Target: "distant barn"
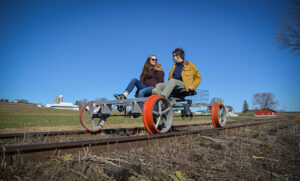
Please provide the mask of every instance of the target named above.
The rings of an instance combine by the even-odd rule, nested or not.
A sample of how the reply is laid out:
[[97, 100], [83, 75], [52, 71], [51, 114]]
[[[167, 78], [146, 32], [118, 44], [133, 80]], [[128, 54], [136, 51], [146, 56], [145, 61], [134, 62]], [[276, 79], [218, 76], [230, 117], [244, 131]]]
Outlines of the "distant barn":
[[277, 116], [277, 112], [273, 110], [266, 108], [262, 108], [264, 109], [261, 109], [257, 111], [256, 112], [255, 116]]

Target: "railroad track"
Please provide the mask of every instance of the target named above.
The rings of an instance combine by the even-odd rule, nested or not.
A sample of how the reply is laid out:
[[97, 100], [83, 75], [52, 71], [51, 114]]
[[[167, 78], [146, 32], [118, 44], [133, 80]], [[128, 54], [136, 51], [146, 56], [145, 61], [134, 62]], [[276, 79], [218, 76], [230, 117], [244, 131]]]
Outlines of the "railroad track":
[[229, 125], [223, 128], [210, 128], [194, 130], [186, 130], [171, 132], [163, 134], [143, 135], [126, 136], [118, 137], [106, 138], [102, 138], [83, 140], [77, 140], [61, 142], [47, 143], [36, 144], [16, 145], [1, 146], [1, 153], [0, 151], [1, 158], [5, 160], [8, 164], [12, 164], [22, 158], [22, 160], [35, 161], [39, 161], [48, 160], [54, 157], [59, 156], [66, 153], [70, 153], [75, 154], [86, 149], [92, 152], [101, 152], [115, 150], [119, 150], [156, 144], [163, 144], [172, 141], [171, 139], [180, 137], [186, 135], [193, 135], [197, 134], [206, 135], [212, 135], [219, 134], [220, 132], [243, 127], [250, 126], [272, 123], [279, 121], [289, 120], [292, 118], [282, 118], [278, 119], [272, 119], [256, 121], [252, 121], [249, 123], [243, 120], [243, 124], [233, 125]]
[[[103, 129], [96, 133], [85, 130], [64, 131], [54, 131], [38, 132], [34, 132], [14, 133], [4, 133], [0, 134], [0, 139], [10, 139], [19, 138], [30, 137], [49, 136], [68, 135], [72, 135], [89, 134], [94, 135], [103, 133], [106, 134], [127, 134], [129, 135], [141, 132], [141, 131], [145, 131], [145, 127], [133, 127], [129, 128], [123, 128], [107, 129]], [[171, 132], [190, 127], [195, 127], [199, 126], [212, 125], [212, 124], [213, 123], [210, 122], [206, 123], [195, 124], [179, 125], [173, 125], [171, 128]], [[250, 119], [244, 119], [246, 120], [234, 121], [228, 121], [227, 124], [240, 123], [241, 123], [249, 121], [262, 121], [262, 119], [254, 119], [248, 120]], [[276, 120], [280, 118], [273, 118], [271, 119], [267, 119], [270, 120]]]
[[[112, 134], [129, 133], [134, 134], [143, 131], [145, 131], [145, 127], [132, 127], [130, 128], [125, 128], [107, 129], [103, 129], [98, 132], [90, 132], [86, 130], [65, 131], [61, 131], [41, 132], [37, 132], [17, 133], [12, 133], [0, 134], [0, 139], [7, 139], [25, 137], [29, 137], [44, 136], [48, 136], [67, 135], [71, 135], [86, 134], [90, 134], [94, 135], [103, 133], [106, 134]], [[172, 126], [172, 130], [189, 127], [195, 126], [208, 125], [212, 125], [212, 123], [201, 123], [203, 124], [198, 124], [180, 125], [176, 125]]]

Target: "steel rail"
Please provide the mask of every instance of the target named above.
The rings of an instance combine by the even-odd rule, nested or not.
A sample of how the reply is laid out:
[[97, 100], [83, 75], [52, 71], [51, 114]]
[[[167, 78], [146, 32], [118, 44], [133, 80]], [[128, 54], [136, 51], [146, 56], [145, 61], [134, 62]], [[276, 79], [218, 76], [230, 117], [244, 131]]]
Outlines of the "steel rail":
[[82, 130], [66, 131], [62, 131], [36, 132], [17, 133], [8, 133], [0, 134], [0, 139], [6, 139], [22, 137], [27, 136], [35, 137], [36, 136], [49, 136], [64, 135], [83, 134], [89, 134], [87, 133], [94, 134], [105, 133], [109, 134], [121, 131], [133, 131], [141, 129], [145, 129], [141, 127], [137, 127], [135, 128], [127, 128], [109, 129], [103, 129], [96, 133], [92, 133], [86, 130]]
[[[38, 132], [34, 132], [14, 133], [4, 133], [0, 134], [0, 139], [9, 139], [25, 137], [29, 137], [46, 136], [68, 135], [81, 134], [98, 134], [102, 133], [109, 134], [115, 134], [121, 132], [131, 132], [135, 133], [141, 131], [145, 131], [145, 127], [133, 127], [129, 128], [118, 128], [112, 129], [114, 128], [108, 129], [103, 129], [98, 132], [94, 133], [90, 132], [86, 130], [63, 131], [58, 131]], [[171, 128], [171, 132], [173, 131], [181, 128], [192, 127], [207, 125], [212, 125], [211, 121], [208, 123], [193, 124], [181, 125], [173, 125]], [[227, 124], [236, 123], [241, 123], [249, 120], [240, 120], [238, 121], [231, 121], [227, 122]], [[264, 119], [253, 119], [255, 120], [250, 120], [252, 121], [260, 121]], [[280, 118], [273, 118], [271, 119], [267, 119], [270, 120], [276, 120]]]
[[[103, 129], [98, 132], [95, 133], [84, 130], [65, 131], [37, 132], [17, 133], [6, 133], [0, 134], [0, 139], [8, 139], [21, 137], [28, 136], [34, 137], [35, 136], [50, 136], [63, 135], [82, 134], [97, 134], [101, 133], [112, 134], [122, 132], [131, 132], [129, 131], [135, 132], [144, 131], [145, 129], [145, 127], [132, 127], [130, 128], [125, 128], [107, 129]], [[170, 131], [180, 128], [190, 127], [197, 126], [207, 125], [211, 125], [213, 123], [202, 123], [200, 124], [196, 124], [178, 125], [174, 125], [170, 128], [173, 129]]]

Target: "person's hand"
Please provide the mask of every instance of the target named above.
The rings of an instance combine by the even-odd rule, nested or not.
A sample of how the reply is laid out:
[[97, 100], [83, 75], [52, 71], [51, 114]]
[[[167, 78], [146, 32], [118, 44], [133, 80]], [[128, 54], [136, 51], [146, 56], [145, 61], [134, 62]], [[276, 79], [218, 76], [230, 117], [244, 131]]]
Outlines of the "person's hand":
[[189, 88], [189, 91], [195, 91], [193, 86], [189, 86], [188, 90]]

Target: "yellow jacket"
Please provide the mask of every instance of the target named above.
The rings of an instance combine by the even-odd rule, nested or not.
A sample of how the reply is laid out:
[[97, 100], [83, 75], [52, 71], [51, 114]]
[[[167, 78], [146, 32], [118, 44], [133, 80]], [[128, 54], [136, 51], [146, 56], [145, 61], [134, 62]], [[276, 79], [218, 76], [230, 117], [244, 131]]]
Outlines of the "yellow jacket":
[[[201, 77], [199, 72], [196, 67], [192, 62], [187, 62], [189, 61], [184, 60], [184, 66], [181, 75], [182, 75], [182, 79], [184, 83], [186, 91], [189, 92], [189, 86], [193, 86], [194, 90], [198, 87], [201, 81]], [[176, 65], [175, 65], [171, 68], [168, 80], [170, 80], [172, 78], [174, 70], [175, 70]]]

